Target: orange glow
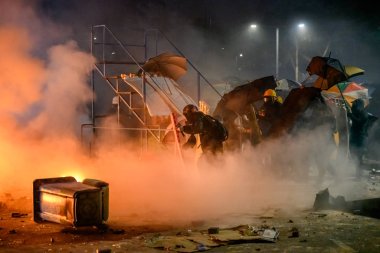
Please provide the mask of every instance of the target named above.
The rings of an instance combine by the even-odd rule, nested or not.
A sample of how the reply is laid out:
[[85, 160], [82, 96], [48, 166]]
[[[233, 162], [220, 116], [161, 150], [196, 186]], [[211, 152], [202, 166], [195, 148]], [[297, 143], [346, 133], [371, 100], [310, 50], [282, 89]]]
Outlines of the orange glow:
[[61, 175], [61, 177], [64, 177], [71, 176], [75, 178], [77, 182], [81, 182], [85, 179], [84, 178], [83, 174], [78, 171], [74, 171], [76, 172], [68, 172]]
[[[86, 177], [109, 182], [111, 217], [133, 217], [133, 222], [167, 221], [172, 222], [210, 219], [215, 221], [220, 215], [240, 213], [249, 213], [269, 207], [290, 209], [298, 207], [302, 209], [312, 206], [315, 191], [306, 179], [304, 188], [277, 175], [285, 175], [288, 163], [294, 167], [289, 176], [303, 182], [298, 170], [304, 172], [307, 166], [304, 157], [310, 157], [313, 151], [322, 157], [321, 152], [328, 144], [316, 134], [304, 136], [300, 134], [299, 138], [286, 141], [266, 143], [255, 149], [248, 147], [240, 154], [226, 154], [210, 162], [203, 158], [194, 163], [194, 151], [183, 151], [185, 167], [181, 166], [182, 162], [169, 150], [149, 150], [142, 154], [142, 146], [140, 140], [136, 143], [130, 140], [122, 139], [116, 134], [112, 136], [101, 136], [100, 131], [90, 158], [89, 151], [84, 148], [80, 139], [80, 125], [89, 121], [85, 105], [92, 99], [88, 78], [95, 61], [91, 55], [80, 50], [73, 41], [48, 48], [42, 47], [52, 43], [31, 44], [32, 39], [27, 35], [41, 36], [37, 28], [27, 32], [23, 27], [5, 27], [0, 21], [0, 68], [2, 72], [0, 79], [0, 198], [8, 194], [15, 198], [32, 197], [32, 186], [33, 179], [63, 176], [73, 176], [80, 182]], [[46, 195], [42, 200], [54, 203], [60, 199]], [[46, 59], [41, 59], [36, 56], [38, 52], [47, 52]], [[277, 165], [272, 162], [276, 156], [281, 158]], [[21, 9], [13, 13], [24, 14]], [[61, 29], [50, 29], [56, 33]], [[346, 162], [339, 163], [346, 166]]]

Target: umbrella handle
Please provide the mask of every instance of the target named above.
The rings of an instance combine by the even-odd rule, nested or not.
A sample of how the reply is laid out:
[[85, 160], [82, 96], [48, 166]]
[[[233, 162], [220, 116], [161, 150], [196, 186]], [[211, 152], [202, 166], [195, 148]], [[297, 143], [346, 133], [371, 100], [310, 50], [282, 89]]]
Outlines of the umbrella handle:
[[342, 98], [347, 111], [350, 112], [351, 112], [351, 109], [343, 95], [343, 94], [338, 84], [337, 83], [337, 87]]

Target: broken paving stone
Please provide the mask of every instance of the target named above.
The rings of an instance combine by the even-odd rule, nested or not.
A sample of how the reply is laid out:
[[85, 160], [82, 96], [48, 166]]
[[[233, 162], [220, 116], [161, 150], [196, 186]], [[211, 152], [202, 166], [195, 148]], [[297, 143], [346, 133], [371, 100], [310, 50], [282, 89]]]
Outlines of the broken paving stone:
[[25, 217], [29, 214], [25, 213], [13, 212], [11, 215], [12, 218], [20, 218]]
[[279, 232], [277, 230], [273, 229], [265, 229], [262, 235], [263, 238], [269, 240], [274, 241], [272, 242], [276, 241], [279, 235]]
[[110, 229], [111, 233], [114, 234], [125, 234], [125, 230], [123, 229]]
[[198, 244], [200, 245], [197, 245], [197, 250], [200, 251], [205, 251], [211, 249], [206, 246], [202, 244]]
[[272, 219], [275, 217], [271, 216], [260, 216], [259, 219], [265, 219], [263, 220], [268, 219]]
[[238, 229], [243, 236], [255, 236], [259, 235], [259, 229], [256, 228], [252, 226], [247, 226], [247, 228], [243, 229]]
[[110, 253], [113, 251], [110, 249], [98, 249], [97, 248], [96, 253]]
[[289, 232], [290, 232], [290, 236], [289, 234], [288, 238], [298, 238], [299, 236], [299, 232], [297, 228], [296, 227], [292, 227], [294, 228], [291, 228]]
[[175, 234], [178, 236], [190, 236], [192, 231], [191, 230], [188, 230], [184, 231], [180, 231], [177, 233]]
[[322, 218], [327, 216], [327, 214], [325, 213], [317, 212], [313, 212], [309, 214], [319, 217], [317, 218]]
[[219, 232], [219, 227], [212, 227], [208, 228], [208, 234], [218, 234]]

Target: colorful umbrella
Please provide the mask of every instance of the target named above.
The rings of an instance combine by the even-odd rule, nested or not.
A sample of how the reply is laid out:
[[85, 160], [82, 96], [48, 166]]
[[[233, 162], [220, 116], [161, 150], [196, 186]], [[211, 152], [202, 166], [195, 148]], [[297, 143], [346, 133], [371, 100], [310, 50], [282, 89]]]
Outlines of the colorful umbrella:
[[343, 94], [344, 98], [349, 105], [352, 106], [352, 102], [357, 99], [363, 99], [365, 102], [367, 106], [369, 101], [368, 89], [354, 82], [341, 82], [324, 91], [322, 91], [322, 94], [325, 98], [330, 99], [341, 99]]

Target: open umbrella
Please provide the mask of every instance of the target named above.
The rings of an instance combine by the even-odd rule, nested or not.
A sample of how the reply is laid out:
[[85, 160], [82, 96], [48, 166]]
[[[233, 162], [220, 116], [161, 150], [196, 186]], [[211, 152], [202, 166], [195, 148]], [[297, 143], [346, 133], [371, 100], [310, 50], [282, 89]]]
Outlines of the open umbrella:
[[325, 98], [330, 99], [341, 99], [343, 95], [343, 97], [350, 107], [352, 106], [352, 102], [357, 99], [363, 99], [365, 102], [367, 106], [369, 101], [368, 89], [354, 82], [341, 82], [324, 91], [322, 91], [322, 94]]
[[219, 112], [221, 115], [224, 110], [229, 110], [238, 113], [242, 113], [246, 109], [247, 105], [251, 104], [258, 100], [262, 99], [265, 90], [270, 89], [275, 89], [277, 86], [274, 76], [267, 76], [242, 85], [236, 87], [228, 93], [224, 94], [223, 98], [219, 102], [215, 110], [214, 115], [218, 115]]
[[317, 80], [314, 85], [315, 87], [323, 89], [327, 89], [336, 84], [340, 82], [348, 80], [348, 75], [346, 74], [344, 66], [340, 62], [339, 60], [328, 57], [324, 57], [316, 56], [312, 58], [312, 59], [306, 69], [310, 75], [314, 74], [320, 76]]
[[[170, 78], [176, 81], [183, 75], [187, 72], [187, 61], [184, 57], [170, 53], [164, 53], [157, 56], [150, 58], [142, 67], [143, 70], [153, 75], [162, 76]], [[141, 75], [142, 70], [140, 69], [137, 75]]]
[[347, 73], [348, 78], [349, 78], [360, 75], [364, 74], [365, 70], [362, 69], [358, 67], [349, 65], [345, 65], [347, 66], [344, 66], [345, 70], [346, 75]]

